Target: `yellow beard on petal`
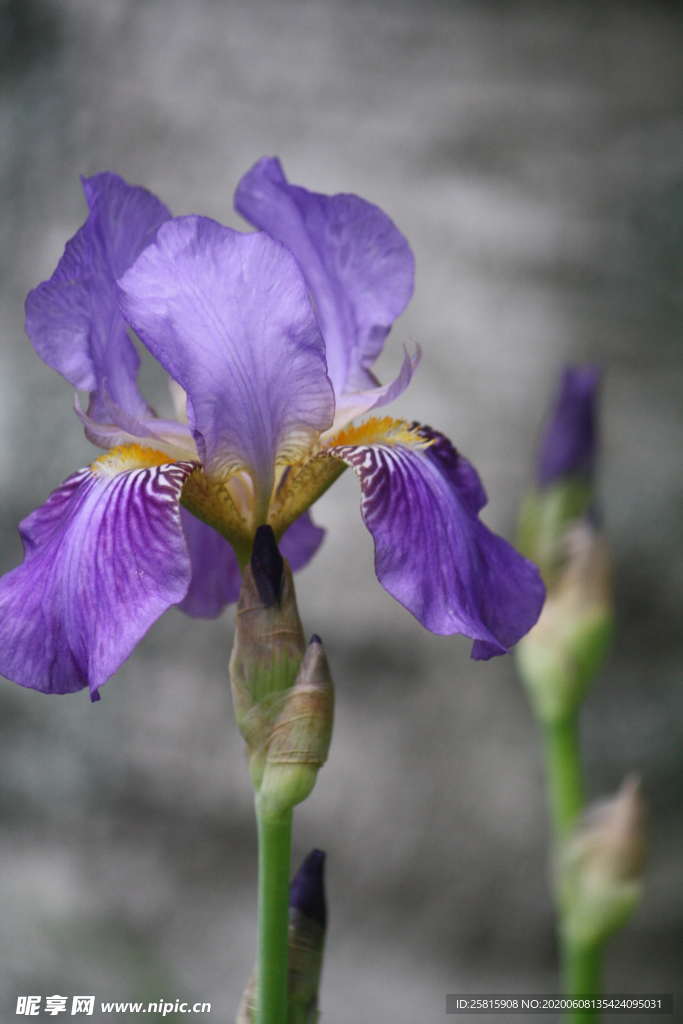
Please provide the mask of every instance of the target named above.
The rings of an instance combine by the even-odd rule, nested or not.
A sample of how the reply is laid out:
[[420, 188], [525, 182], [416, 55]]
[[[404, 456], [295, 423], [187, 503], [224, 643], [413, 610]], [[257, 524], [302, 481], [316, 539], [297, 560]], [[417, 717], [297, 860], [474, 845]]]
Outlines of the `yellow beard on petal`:
[[312, 505], [347, 468], [347, 463], [335, 455], [335, 449], [348, 446], [383, 445], [402, 445], [424, 450], [434, 442], [420, 435], [420, 425], [390, 417], [373, 417], [359, 425], [346, 427], [330, 439], [325, 447], [302, 461], [292, 465], [282, 478], [272, 500], [268, 521], [279, 538], [289, 525]]
[[[229, 486], [229, 478], [208, 478], [198, 463], [195, 470], [187, 477], [181, 495], [181, 504], [193, 514], [220, 533], [231, 543], [242, 560], [247, 557], [251, 542], [251, 532]], [[167, 453], [135, 444], [118, 446], [97, 458], [91, 465], [92, 472], [100, 476], [113, 477], [125, 472], [168, 464], [175, 462]]]
[[174, 461], [168, 454], [154, 449], [144, 447], [137, 444], [116, 446], [100, 456], [91, 464], [90, 469], [98, 475], [114, 477], [126, 471], [168, 464]]
[[434, 440], [420, 436], [418, 424], [411, 424], [407, 421], [388, 417], [372, 417], [368, 420], [356, 426], [345, 427], [328, 442], [328, 448], [382, 444], [387, 445], [398, 444], [405, 445], [415, 448], [426, 448], [432, 444]]
[[291, 465], [281, 479], [271, 501], [268, 521], [278, 540], [290, 524], [311, 506], [347, 468], [344, 462], [325, 452], [321, 451], [298, 463]]
[[188, 478], [182, 492], [181, 503], [190, 512], [224, 536], [232, 545], [239, 559], [243, 563], [249, 556], [253, 534], [253, 529], [248, 521], [247, 508], [249, 496], [242, 493], [245, 487], [238, 474], [225, 476], [207, 476], [204, 470], [199, 466]]

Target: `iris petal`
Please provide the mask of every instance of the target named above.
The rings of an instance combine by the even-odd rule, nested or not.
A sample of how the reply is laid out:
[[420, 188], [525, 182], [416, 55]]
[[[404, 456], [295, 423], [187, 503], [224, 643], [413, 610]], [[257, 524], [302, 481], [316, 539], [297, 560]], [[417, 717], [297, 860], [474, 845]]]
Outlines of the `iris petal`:
[[309, 513], [305, 513], [292, 523], [283, 535], [279, 543], [280, 551], [289, 562], [292, 570], [296, 571], [304, 567], [316, 553], [325, 535], [325, 530], [313, 523]]
[[70, 693], [88, 686], [93, 700], [102, 684], [115, 672], [154, 621], [171, 605], [183, 600], [190, 578], [190, 563], [181, 525], [178, 501], [185, 480], [194, 467], [189, 463], [153, 465], [154, 457], [141, 463], [124, 449], [69, 477], [20, 527], [25, 552], [23, 563], [0, 580], [0, 673], [22, 685], [48, 693]]
[[329, 435], [331, 437], [353, 420], [371, 411], [391, 403], [403, 393], [409, 385], [420, 361], [421, 353], [419, 347], [416, 352], [411, 354], [406, 351], [402, 365], [394, 380], [388, 384], [354, 392], [348, 392], [337, 399], [335, 413], [335, 421]]
[[207, 474], [225, 475], [244, 467], [251, 472], [261, 490], [270, 493], [275, 462], [299, 459], [333, 421], [333, 394], [326, 373], [324, 348], [302, 277], [291, 254], [263, 233], [244, 235], [205, 218], [185, 216], [161, 227], [155, 244], [148, 247], [120, 282], [122, 310], [150, 350], [188, 395], [188, 415]]
[[233, 549], [221, 534], [182, 507], [181, 516], [192, 567], [192, 575], [187, 593], [178, 607], [190, 617], [216, 618], [228, 604], [234, 603], [238, 599], [241, 580], [239, 565]]
[[[98, 422], [111, 423], [112, 410], [120, 409], [128, 418], [144, 421], [152, 415], [137, 388], [136, 381], [139, 359], [118, 308], [116, 281], [154, 236], [158, 227], [171, 216], [166, 207], [145, 189], [128, 185], [121, 177], [105, 172], [82, 181], [90, 211], [86, 222], [69, 242], [52, 277], [28, 294], [26, 305], [26, 331], [40, 357], [60, 373], [76, 388], [91, 392], [90, 416]], [[141, 435], [146, 432], [140, 428], [131, 432]], [[105, 400], [109, 404], [106, 411], [100, 407]]]
[[393, 322], [405, 308], [413, 292], [414, 260], [408, 243], [387, 215], [376, 206], [354, 195], [321, 195], [288, 183], [279, 161], [274, 158], [263, 158], [254, 165], [240, 181], [235, 194], [235, 208], [253, 224], [284, 244], [297, 259], [315, 301], [326, 347], [329, 374], [337, 397], [345, 392], [371, 388], [377, 383], [368, 372], [382, 350], [385, 338]]
[[456, 451], [446, 437], [426, 427], [410, 426], [411, 441], [395, 422], [384, 430], [385, 438], [372, 437], [367, 425], [355, 431], [365, 443], [354, 443], [353, 429], [342, 435], [343, 444], [330, 447], [329, 452], [352, 466], [361, 481], [363, 520], [374, 538], [376, 574], [383, 586], [427, 628], [437, 634], [461, 633], [475, 640], [471, 656], [484, 659], [505, 652], [538, 620], [545, 592], [537, 569], [479, 520], [478, 515], [487, 498], [474, 467]]
[[99, 393], [97, 403], [98, 420], [82, 411], [77, 395], [74, 404], [74, 409], [84, 428], [86, 437], [96, 446], [106, 449], [129, 445], [147, 445], [167, 454], [170, 461], [198, 460], [197, 448], [191, 432], [186, 425], [170, 420], [163, 420], [152, 415], [142, 421], [125, 413], [121, 408], [112, 404]]

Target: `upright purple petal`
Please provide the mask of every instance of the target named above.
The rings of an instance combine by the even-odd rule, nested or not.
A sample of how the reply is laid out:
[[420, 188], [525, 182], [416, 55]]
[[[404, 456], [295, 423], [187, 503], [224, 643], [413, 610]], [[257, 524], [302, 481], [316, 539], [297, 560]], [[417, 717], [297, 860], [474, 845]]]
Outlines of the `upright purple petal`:
[[190, 563], [179, 515], [179, 498], [185, 479], [194, 467], [188, 463], [156, 465], [117, 472], [117, 466], [98, 468], [97, 462], [93, 469], [83, 469], [66, 480], [43, 505], [24, 520], [20, 527], [25, 554], [23, 563], [0, 580], [0, 674], [24, 686], [48, 693], [68, 693], [89, 686], [92, 699], [97, 699], [97, 691], [128, 656], [152, 623], [171, 605], [183, 600], [190, 578]]
[[545, 592], [537, 569], [480, 521], [477, 514], [487, 499], [475, 470], [453, 447], [446, 437], [428, 428], [411, 426], [411, 432], [434, 442], [427, 448], [401, 442], [399, 434], [386, 429], [386, 438], [363, 444], [346, 444], [329, 448], [330, 453], [352, 465], [361, 482], [363, 520], [374, 537], [376, 574], [383, 586], [427, 628], [437, 634], [461, 633], [475, 640], [471, 656], [484, 659], [505, 652], [537, 622]]
[[327, 351], [328, 370], [337, 397], [348, 391], [367, 389], [377, 383], [368, 372], [381, 351], [387, 334], [393, 322], [405, 308], [413, 292], [414, 262], [408, 242], [385, 213], [376, 206], [354, 195], [344, 194], [329, 196], [308, 191], [287, 182], [279, 160], [263, 157], [241, 179], [235, 194], [235, 208], [252, 223], [284, 244], [296, 257], [315, 301]]
[[[92, 393], [90, 415], [99, 422], [109, 422], [112, 405], [131, 417], [145, 419], [151, 414], [136, 386], [139, 360], [118, 307], [116, 281], [154, 237], [159, 226], [170, 217], [169, 211], [157, 198], [142, 188], [131, 186], [115, 174], [102, 173], [82, 181], [90, 211], [87, 220], [66, 246], [64, 253], [52, 277], [29, 293], [26, 302], [26, 331], [37, 352], [46, 363], [58, 371], [75, 387]], [[107, 398], [110, 407], [106, 414], [99, 408], [100, 400]]]
[[333, 394], [326, 373], [324, 347], [301, 275], [292, 256], [282, 246], [260, 233], [245, 235], [205, 218], [184, 216], [162, 226], [155, 243], [147, 248], [121, 281], [121, 303], [125, 315], [150, 350], [188, 394], [188, 415], [206, 471], [216, 475], [247, 467], [262, 491], [270, 493], [275, 462], [299, 459], [333, 421]]
[[567, 367], [564, 371], [557, 396], [550, 417], [542, 435], [537, 468], [537, 479], [540, 486], [548, 486], [564, 478], [574, 476], [591, 477], [595, 463], [597, 440], [597, 402], [601, 375], [598, 367], [588, 366]]

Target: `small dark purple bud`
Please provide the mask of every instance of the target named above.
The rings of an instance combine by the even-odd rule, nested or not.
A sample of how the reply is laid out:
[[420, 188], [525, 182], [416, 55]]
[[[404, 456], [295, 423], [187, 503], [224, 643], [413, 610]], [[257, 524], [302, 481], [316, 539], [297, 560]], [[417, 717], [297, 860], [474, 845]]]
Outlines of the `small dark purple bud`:
[[319, 635], [314, 633], [311, 637], [309, 641], [309, 645], [312, 644], [316, 643], [322, 645], [322, 641]]
[[277, 545], [272, 528], [268, 525], [261, 525], [256, 530], [251, 558], [251, 568], [254, 580], [260, 597], [266, 607], [271, 607], [278, 603], [280, 599], [283, 579], [283, 560]]
[[542, 435], [537, 466], [537, 482], [542, 488], [568, 477], [591, 477], [595, 462], [597, 439], [597, 403], [600, 380], [600, 370], [596, 367], [587, 365], [565, 368], [556, 400]]
[[290, 907], [299, 911], [307, 917], [315, 921], [325, 930], [327, 915], [324, 881], [324, 873], [325, 853], [315, 848], [306, 856], [293, 879], [290, 885], [290, 894], [289, 903]]

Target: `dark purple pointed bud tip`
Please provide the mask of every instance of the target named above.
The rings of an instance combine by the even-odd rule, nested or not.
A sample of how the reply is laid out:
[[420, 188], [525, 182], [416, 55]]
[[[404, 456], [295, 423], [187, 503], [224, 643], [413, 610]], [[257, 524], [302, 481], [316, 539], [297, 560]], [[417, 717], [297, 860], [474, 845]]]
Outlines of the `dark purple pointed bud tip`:
[[324, 929], [327, 922], [327, 912], [324, 882], [324, 867], [326, 855], [323, 851], [314, 848], [304, 859], [290, 885], [290, 906], [315, 921]]
[[256, 530], [251, 558], [251, 567], [253, 578], [260, 596], [266, 607], [271, 607], [279, 602], [282, 586], [284, 564], [272, 528], [268, 525], [261, 525]]
[[322, 645], [322, 641], [320, 635], [313, 633], [309, 641], [309, 646], [315, 644]]
[[102, 699], [98, 689], [90, 692], [90, 700], [92, 704], [99, 701]]
[[576, 476], [590, 477], [594, 467], [597, 444], [597, 404], [601, 374], [597, 366], [586, 366], [567, 367], [564, 371], [555, 401], [542, 435], [537, 466], [537, 481], [542, 488], [565, 478]]

